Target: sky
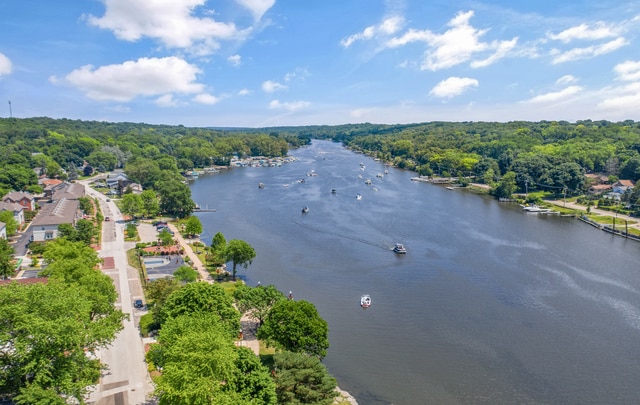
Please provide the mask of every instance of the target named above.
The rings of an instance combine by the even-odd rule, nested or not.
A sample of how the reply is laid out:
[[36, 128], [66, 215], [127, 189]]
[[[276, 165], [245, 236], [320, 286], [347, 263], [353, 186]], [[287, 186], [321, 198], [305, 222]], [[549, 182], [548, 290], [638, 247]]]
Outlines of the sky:
[[0, 117], [43, 117], [204, 127], [259, 127], [364, 123], [398, 124], [437, 121], [506, 121], [579, 120], [640, 121], [640, 1], [586, 0], [487, 1], [423, 0], [31, 0], [0, 2]]

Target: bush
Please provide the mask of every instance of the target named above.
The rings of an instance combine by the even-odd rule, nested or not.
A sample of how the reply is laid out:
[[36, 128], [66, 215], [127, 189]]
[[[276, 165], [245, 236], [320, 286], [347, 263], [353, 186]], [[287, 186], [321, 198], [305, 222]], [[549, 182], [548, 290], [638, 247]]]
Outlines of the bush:
[[144, 337], [148, 337], [150, 332], [158, 329], [158, 325], [155, 322], [151, 313], [147, 313], [141, 317], [139, 322], [140, 334]]

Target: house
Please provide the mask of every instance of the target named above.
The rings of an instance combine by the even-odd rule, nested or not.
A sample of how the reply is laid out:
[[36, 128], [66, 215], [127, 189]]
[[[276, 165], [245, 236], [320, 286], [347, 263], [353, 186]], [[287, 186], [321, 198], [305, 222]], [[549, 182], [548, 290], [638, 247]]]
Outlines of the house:
[[605, 184], [609, 183], [609, 179], [606, 175], [592, 173], [588, 173], [584, 175], [587, 181], [587, 184], [596, 185], [601, 184]]
[[0, 238], [3, 239], [7, 239], [6, 225], [4, 222], [0, 222]]
[[52, 179], [47, 178], [39, 180], [39, 184], [44, 188], [44, 199], [51, 199], [54, 193], [58, 190], [65, 187], [66, 183], [62, 181], [57, 179]]
[[12, 192], [6, 195], [5, 195], [2, 201], [6, 203], [16, 203], [24, 207], [25, 211], [35, 211], [36, 207], [36, 200], [34, 195], [24, 192]]
[[75, 226], [78, 219], [82, 218], [82, 213], [79, 207], [79, 198], [85, 196], [85, 190], [84, 185], [77, 183], [64, 183], [66, 187], [56, 190], [49, 202], [41, 204], [41, 209], [37, 216], [33, 219], [31, 227], [32, 230], [31, 241], [45, 241], [55, 239], [58, 235], [58, 226], [62, 224], [70, 224]]
[[619, 180], [612, 184], [612, 189], [614, 193], [623, 194], [629, 190], [632, 190], [634, 186], [634, 182], [631, 180]]
[[612, 191], [612, 185], [608, 184], [597, 184], [592, 186], [588, 188], [588, 193], [594, 195], [601, 195], [607, 192]]
[[107, 175], [106, 181], [107, 185], [110, 189], [114, 189], [119, 190], [132, 183], [124, 172], [112, 172]]
[[126, 186], [125, 191], [126, 192], [130, 191], [133, 194], [141, 194], [143, 190], [143, 188], [141, 184], [131, 182]]
[[19, 226], [23, 225], [25, 221], [25, 217], [24, 214], [25, 208], [21, 205], [17, 203], [0, 202], [0, 212], [5, 211], [12, 211], [14, 218]]

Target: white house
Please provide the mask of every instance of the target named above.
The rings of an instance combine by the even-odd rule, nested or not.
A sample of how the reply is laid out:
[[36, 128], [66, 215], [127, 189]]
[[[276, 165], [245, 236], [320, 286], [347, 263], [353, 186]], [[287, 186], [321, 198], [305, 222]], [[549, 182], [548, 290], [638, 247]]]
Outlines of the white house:
[[55, 239], [58, 235], [58, 226], [65, 223], [75, 225], [76, 221], [82, 217], [82, 213], [79, 209], [79, 198], [85, 195], [84, 186], [78, 183], [69, 184], [63, 189], [58, 190], [53, 196], [51, 202], [43, 204], [40, 211], [37, 216], [33, 219], [31, 227], [32, 231], [31, 241], [45, 241]]
[[16, 222], [20, 228], [24, 224], [25, 220], [24, 214], [25, 208], [21, 205], [17, 203], [0, 202], [0, 212], [5, 211], [11, 211]]

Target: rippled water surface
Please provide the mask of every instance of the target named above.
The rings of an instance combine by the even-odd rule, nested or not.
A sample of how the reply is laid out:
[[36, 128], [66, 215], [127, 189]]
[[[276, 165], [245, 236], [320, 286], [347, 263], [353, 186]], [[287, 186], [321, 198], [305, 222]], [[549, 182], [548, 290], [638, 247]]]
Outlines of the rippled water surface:
[[[293, 291], [294, 298], [312, 301], [329, 324], [331, 348], [324, 362], [340, 384], [363, 404], [627, 404], [640, 402], [640, 244], [596, 230], [574, 219], [523, 213], [517, 205], [506, 205], [476, 194], [410, 181], [413, 173], [390, 168], [383, 178], [384, 166], [370, 158], [326, 141], [314, 141], [311, 146], [290, 152], [300, 160], [274, 168], [236, 168], [220, 174], [204, 176], [192, 183], [193, 199], [203, 207], [216, 208], [216, 212], [198, 214], [205, 228], [203, 239], [208, 243], [218, 230], [228, 239], [243, 239], [253, 246], [258, 254], [250, 268], [238, 270], [248, 284], [274, 284], [284, 292]], [[372, 308], [361, 310], [358, 297], [366, 293], [372, 295]], [[409, 254], [397, 255], [390, 250], [396, 241], [406, 245]], [[309, 206], [310, 212], [302, 214], [302, 206]]]

